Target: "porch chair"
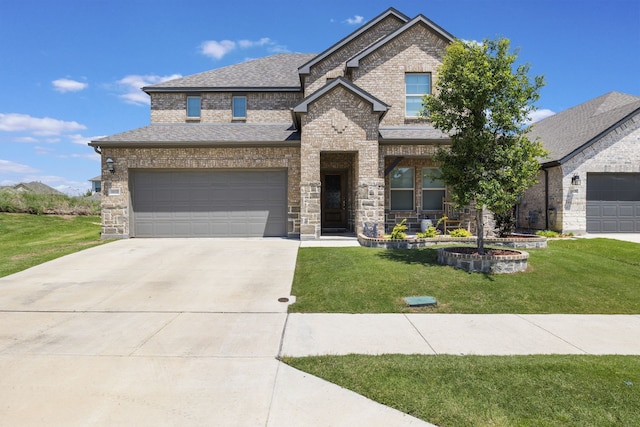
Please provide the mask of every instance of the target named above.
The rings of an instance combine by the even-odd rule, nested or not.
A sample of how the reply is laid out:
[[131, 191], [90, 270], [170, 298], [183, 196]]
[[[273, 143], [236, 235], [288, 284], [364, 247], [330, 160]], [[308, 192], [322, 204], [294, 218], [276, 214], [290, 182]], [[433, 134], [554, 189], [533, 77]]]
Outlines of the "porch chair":
[[443, 234], [447, 235], [449, 231], [463, 227], [462, 226], [463, 221], [461, 218], [461, 211], [457, 210], [454, 203], [443, 199], [443, 207], [442, 211], [445, 218], [442, 222], [443, 228]]

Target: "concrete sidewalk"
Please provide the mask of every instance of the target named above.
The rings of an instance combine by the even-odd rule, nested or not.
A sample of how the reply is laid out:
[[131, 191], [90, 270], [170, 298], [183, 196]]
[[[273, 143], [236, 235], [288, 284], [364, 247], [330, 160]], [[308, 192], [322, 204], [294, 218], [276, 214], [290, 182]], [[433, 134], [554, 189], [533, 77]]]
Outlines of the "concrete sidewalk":
[[598, 355], [609, 354], [640, 355], [640, 315], [565, 315], [561, 314], [545, 315], [495, 314], [485, 315], [456, 314], [289, 314], [282, 344], [281, 355], [297, 357], [322, 354], [341, 355], [352, 353], [367, 354], [399, 353], [404, 354], [503, 355], [557, 354], [585, 354]]

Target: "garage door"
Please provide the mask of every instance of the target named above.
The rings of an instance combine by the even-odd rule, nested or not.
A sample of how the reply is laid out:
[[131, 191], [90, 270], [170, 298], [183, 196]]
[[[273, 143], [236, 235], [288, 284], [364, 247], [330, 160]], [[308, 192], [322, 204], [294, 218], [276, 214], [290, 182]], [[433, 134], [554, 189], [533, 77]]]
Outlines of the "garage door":
[[640, 174], [636, 173], [587, 173], [587, 232], [594, 233], [631, 233], [640, 232]]
[[287, 202], [287, 179], [285, 170], [218, 170], [196, 171], [191, 170], [151, 171], [133, 171], [131, 182], [133, 213], [133, 236], [138, 237], [245, 237], [286, 236]]

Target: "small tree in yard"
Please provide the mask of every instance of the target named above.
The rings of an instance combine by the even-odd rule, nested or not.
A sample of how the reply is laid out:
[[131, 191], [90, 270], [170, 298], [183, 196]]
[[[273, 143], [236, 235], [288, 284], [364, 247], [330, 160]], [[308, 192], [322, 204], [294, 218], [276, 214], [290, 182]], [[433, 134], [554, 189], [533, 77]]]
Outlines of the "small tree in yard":
[[441, 163], [442, 178], [449, 186], [453, 202], [460, 206], [466, 206], [475, 200], [478, 243], [478, 253], [484, 254], [484, 235], [483, 212], [486, 207], [497, 214], [510, 210], [527, 188], [535, 183], [539, 168], [538, 157], [543, 157], [546, 153], [540, 142], [530, 141], [527, 136], [527, 123], [529, 114], [536, 109], [533, 104], [539, 99], [539, 90], [544, 84], [543, 76], [536, 76], [531, 82], [528, 77], [529, 65], [514, 66], [516, 55], [509, 52], [510, 40], [504, 39], [486, 40], [481, 44], [457, 40], [448, 46], [435, 85], [435, 94], [424, 96], [422, 114], [429, 117], [434, 127], [450, 135], [451, 146], [438, 152], [437, 158]]

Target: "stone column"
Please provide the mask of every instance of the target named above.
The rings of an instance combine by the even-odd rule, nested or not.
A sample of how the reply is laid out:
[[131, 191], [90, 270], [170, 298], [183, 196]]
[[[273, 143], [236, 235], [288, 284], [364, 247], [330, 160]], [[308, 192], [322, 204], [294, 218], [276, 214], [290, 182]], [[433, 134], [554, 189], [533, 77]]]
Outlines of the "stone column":
[[304, 240], [319, 239], [321, 235], [321, 191], [320, 168], [320, 150], [309, 147], [312, 144], [302, 144], [301, 151], [301, 179], [300, 186], [301, 198], [300, 227], [300, 240]]

